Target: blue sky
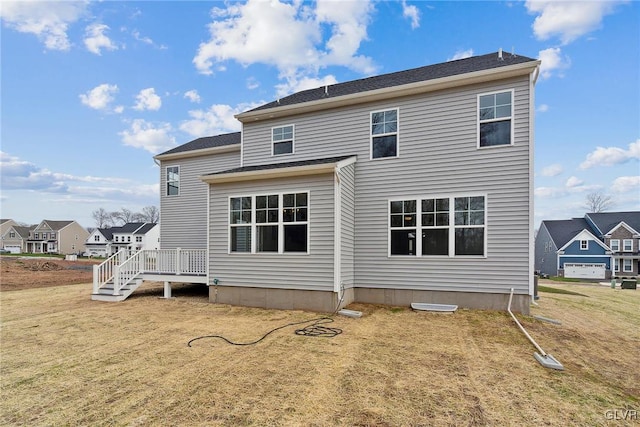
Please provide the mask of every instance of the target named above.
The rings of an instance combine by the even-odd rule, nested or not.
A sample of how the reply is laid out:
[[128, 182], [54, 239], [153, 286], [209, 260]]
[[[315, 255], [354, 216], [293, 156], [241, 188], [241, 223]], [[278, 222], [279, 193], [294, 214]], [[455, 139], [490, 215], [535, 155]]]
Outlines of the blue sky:
[[233, 115], [298, 90], [493, 52], [499, 49], [543, 60], [541, 74], [536, 86], [535, 221], [583, 216], [585, 195], [596, 190], [612, 197], [614, 210], [640, 210], [640, 3], [631, 1], [578, 2], [552, 1], [501, 2], [357, 1], [280, 2], [275, 0], [242, 2], [172, 1], [119, 2], [0, 2], [1, 34], [1, 174], [0, 217], [34, 224], [43, 219], [76, 220], [86, 227], [96, 226], [90, 214], [98, 208], [139, 210], [148, 205], [159, 205], [159, 170], [152, 160], [153, 155], [199, 137], [241, 130]]

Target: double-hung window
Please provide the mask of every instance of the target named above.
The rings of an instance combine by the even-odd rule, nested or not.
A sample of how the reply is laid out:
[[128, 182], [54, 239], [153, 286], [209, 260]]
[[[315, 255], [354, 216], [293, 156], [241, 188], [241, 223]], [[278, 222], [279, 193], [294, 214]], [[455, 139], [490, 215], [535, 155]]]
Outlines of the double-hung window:
[[390, 110], [371, 112], [371, 158], [374, 159], [388, 157], [398, 157], [398, 109], [391, 109]]
[[291, 154], [294, 152], [294, 125], [289, 125], [285, 126], [277, 127], [272, 128], [272, 155], [276, 155]]
[[620, 240], [618, 239], [614, 239], [610, 240], [610, 247], [612, 251], [617, 252], [620, 250]]
[[627, 259], [623, 259], [623, 272], [632, 272], [633, 270], [632, 259], [626, 258]]
[[179, 186], [180, 182], [179, 173], [179, 166], [172, 166], [166, 168], [166, 196], [179, 195]]
[[580, 240], [580, 250], [588, 250], [588, 240]]
[[633, 240], [631, 239], [623, 239], [623, 251], [626, 252], [632, 252], [633, 250]]
[[390, 201], [389, 210], [389, 255], [394, 256], [398, 255], [421, 256], [485, 256], [486, 226], [486, 219], [485, 196], [472, 196], [454, 197], [441, 197], [394, 200]]
[[513, 90], [501, 92], [478, 95], [478, 147], [485, 147], [505, 145], [513, 145]]
[[308, 252], [308, 208], [308, 193], [304, 192], [294, 193], [274, 194], [253, 196], [235, 197], [230, 198], [229, 216], [230, 236], [230, 252], [265, 253], [269, 252], [278, 253]]

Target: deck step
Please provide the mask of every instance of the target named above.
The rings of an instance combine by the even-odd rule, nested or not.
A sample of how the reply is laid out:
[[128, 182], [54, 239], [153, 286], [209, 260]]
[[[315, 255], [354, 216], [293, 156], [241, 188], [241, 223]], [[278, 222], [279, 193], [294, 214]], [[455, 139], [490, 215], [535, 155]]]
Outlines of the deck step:
[[137, 278], [132, 282], [122, 287], [117, 295], [113, 294], [114, 289], [114, 285], [112, 282], [106, 283], [103, 287], [99, 288], [97, 293], [92, 293], [91, 299], [96, 301], [117, 302], [123, 301], [135, 291], [142, 283], [142, 279]]

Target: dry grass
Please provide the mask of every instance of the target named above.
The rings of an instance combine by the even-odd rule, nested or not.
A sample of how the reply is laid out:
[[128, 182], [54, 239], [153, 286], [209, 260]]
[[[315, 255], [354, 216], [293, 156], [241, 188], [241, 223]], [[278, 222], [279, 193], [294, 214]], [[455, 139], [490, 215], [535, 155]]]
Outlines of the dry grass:
[[200, 335], [221, 334], [238, 341], [249, 341], [282, 324], [316, 317], [315, 313], [255, 309], [209, 304], [205, 296], [174, 289], [174, 300], [159, 299], [160, 287], [153, 285], [122, 303], [102, 303], [89, 301], [90, 285], [75, 285], [1, 293], [1, 366], [0, 425], [255, 425], [354, 426], [481, 425], [548, 426], [569, 425], [632, 425], [633, 420], [606, 421], [605, 411], [619, 408], [640, 410], [640, 292], [615, 290], [594, 286], [553, 284], [588, 296], [543, 294], [534, 313], [563, 321], [561, 327], [522, 316], [521, 321], [543, 348], [565, 364], [566, 372], [543, 369], [532, 356], [534, 349], [504, 312], [460, 310], [454, 314], [419, 313], [404, 309], [363, 305], [350, 306], [365, 313], [361, 319], [338, 317], [333, 325], [345, 331], [339, 336], [328, 339], [295, 336], [292, 328], [282, 329], [255, 346], [236, 347], [215, 339], [195, 341], [190, 349], [185, 343]]

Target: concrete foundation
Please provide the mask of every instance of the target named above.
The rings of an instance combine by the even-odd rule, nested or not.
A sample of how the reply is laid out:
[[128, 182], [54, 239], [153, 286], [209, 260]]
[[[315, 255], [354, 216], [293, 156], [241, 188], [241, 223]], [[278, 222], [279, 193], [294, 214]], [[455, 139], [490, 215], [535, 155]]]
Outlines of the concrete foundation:
[[[409, 306], [413, 302], [459, 305], [460, 308], [486, 309], [506, 311], [509, 298], [509, 293], [500, 294], [412, 290], [360, 288], [353, 288], [345, 289], [343, 298], [339, 305], [338, 294], [334, 292], [258, 288], [250, 287], [209, 286], [209, 302], [242, 306], [279, 309], [286, 309], [303, 310], [330, 313], [353, 302], [390, 305], [397, 306]], [[530, 295], [513, 295], [512, 311], [528, 315], [531, 299]]]

